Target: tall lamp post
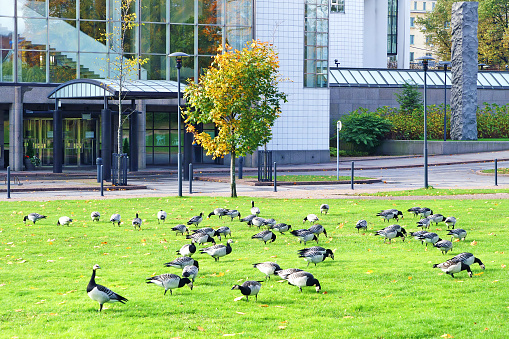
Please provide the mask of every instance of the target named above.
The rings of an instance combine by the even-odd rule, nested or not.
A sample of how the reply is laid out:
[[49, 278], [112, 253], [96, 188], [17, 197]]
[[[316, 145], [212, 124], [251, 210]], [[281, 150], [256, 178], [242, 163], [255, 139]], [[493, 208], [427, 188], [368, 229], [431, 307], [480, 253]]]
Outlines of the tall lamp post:
[[188, 57], [189, 55], [185, 53], [181, 52], [177, 52], [167, 55], [170, 57], [176, 57], [177, 79], [177, 83], [178, 115], [177, 119], [178, 125], [178, 157], [177, 161], [178, 165], [178, 196], [182, 197], [182, 164], [181, 141], [181, 104], [180, 99], [181, 95], [180, 86], [180, 70], [182, 66], [182, 57]]
[[424, 98], [423, 102], [424, 108], [424, 188], [428, 188], [428, 157], [427, 134], [427, 104], [426, 100], [427, 94], [427, 73], [429, 62], [430, 61], [435, 59], [430, 56], [425, 56], [415, 59], [420, 60], [423, 66], [424, 74]]
[[446, 141], [446, 134], [447, 118], [446, 113], [447, 107], [446, 109], [447, 97], [447, 89], [446, 85], [447, 77], [447, 69], [451, 64], [451, 62], [449, 61], [442, 61], [441, 60], [440, 65], [442, 65], [444, 69], [444, 141]]

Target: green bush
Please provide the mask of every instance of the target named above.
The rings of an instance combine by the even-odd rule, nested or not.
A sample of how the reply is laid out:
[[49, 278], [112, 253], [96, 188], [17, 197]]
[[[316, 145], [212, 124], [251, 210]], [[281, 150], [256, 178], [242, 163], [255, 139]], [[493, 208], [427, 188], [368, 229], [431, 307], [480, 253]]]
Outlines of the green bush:
[[395, 93], [397, 102], [400, 104], [400, 110], [408, 113], [413, 111], [422, 107], [423, 103], [423, 97], [420, 91], [418, 86], [414, 83], [405, 82], [401, 93]]

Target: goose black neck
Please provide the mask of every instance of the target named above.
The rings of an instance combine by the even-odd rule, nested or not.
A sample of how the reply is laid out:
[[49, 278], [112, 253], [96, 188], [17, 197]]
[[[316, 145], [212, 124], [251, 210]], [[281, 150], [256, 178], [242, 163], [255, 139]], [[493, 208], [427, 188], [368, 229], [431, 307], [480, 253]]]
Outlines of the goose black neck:
[[95, 281], [96, 270], [94, 269], [89, 283], [87, 287], [87, 292], [89, 292], [97, 285]]
[[186, 278], [182, 278], [181, 280], [180, 278], [179, 285], [178, 287], [180, 288], [187, 284], [191, 283], [190, 279]]

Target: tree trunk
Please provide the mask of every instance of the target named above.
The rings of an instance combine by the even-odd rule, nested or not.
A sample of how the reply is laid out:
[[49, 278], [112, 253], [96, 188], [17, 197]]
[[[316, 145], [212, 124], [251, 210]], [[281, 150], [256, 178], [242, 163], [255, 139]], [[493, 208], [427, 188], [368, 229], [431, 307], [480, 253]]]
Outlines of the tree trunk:
[[235, 151], [234, 149], [231, 153], [231, 162], [230, 169], [231, 189], [231, 197], [237, 197], [236, 187], [235, 174], [235, 162], [236, 158]]

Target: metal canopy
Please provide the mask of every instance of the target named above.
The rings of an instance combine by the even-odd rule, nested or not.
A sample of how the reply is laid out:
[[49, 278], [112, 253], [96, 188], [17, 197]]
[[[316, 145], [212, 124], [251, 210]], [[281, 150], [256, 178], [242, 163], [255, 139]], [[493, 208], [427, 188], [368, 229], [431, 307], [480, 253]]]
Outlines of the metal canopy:
[[[62, 84], [52, 91], [48, 96], [49, 99], [118, 99], [120, 87], [118, 79], [75, 79]], [[123, 83], [122, 100], [141, 99], [154, 99], [177, 98], [177, 82], [164, 80], [130, 80]], [[181, 84], [184, 89], [186, 85]]]

